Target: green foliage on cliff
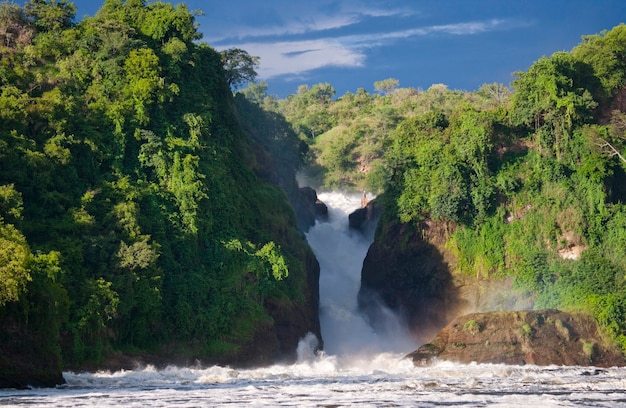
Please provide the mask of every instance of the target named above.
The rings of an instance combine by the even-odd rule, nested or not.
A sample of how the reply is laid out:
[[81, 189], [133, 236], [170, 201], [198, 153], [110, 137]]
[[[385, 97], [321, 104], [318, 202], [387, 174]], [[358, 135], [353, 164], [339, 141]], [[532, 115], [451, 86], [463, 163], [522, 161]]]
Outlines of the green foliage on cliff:
[[[392, 173], [386, 189], [387, 211], [395, 211], [403, 222], [417, 222], [425, 218], [453, 222], [458, 226], [446, 245], [456, 256], [456, 271], [481, 279], [514, 276], [515, 285], [533, 295], [536, 308], [555, 307], [591, 311], [626, 351], [624, 263], [618, 253], [623, 252], [624, 185], [626, 164], [621, 158], [626, 148], [622, 118], [617, 95], [623, 95], [626, 83], [618, 66], [611, 61], [626, 52], [624, 43], [616, 47], [615, 38], [621, 38], [626, 27], [618, 26], [608, 33], [588, 38], [571, 53], [560, 52], [540, 59], [514, 80], [510, 105], [500, 108], [459, 104], [447, 116], [448, 126], [428, 125], [428, 115], [409, 117], [399, 124], [387, 161]], [[610, 61], [598, 59], [601, 54]]]
[[570, 52], [559, 52], [536, 61], [526, 72], [518, 72], [510, 88], [500, 84], [486, 84], [475, 92], [451, 91], [443, 85], [434, 85], [425, 91], [399, 87], [398, 81], [392, 78], [373, 84], [380, 94], [371, 95], [362, 89], [333, 99], [334, 89], [328, 84], [299, 87], [298, 93], [277, 101], [264, 99], [266, 108], [282, 112], [311, 147], [310, 163], [323, 187], [368, 190], [383, 194], [379, 200], [385, 208], [381, 223], [400, 222], [418, 225], [427, 219], [455, 226], [444, 248], [454, 256], [453, 272], [482, 279], [513, 277], [516, 287], [528, 291], [537, 307], [555, 307], [590, 310], [626, 350], [625, 232], [626, 172], [626, 114], [623, 101], [626, 94], [625, 47], [626, 26], [621, 25], [600, 34], [588, 36]]
[[[307, 245], [295, 227], [295, 218], [283, 191], [261, 178], [261, 166], [251, 166], [252, 142], [239, 124], [246, 126], [246, 116], [237, 117], [229, 83], [236, 82], [223, 67], [223, 56], [201, 41], [193, 13], [184, 6], [158, 2], [107, 0], [96, 15], [75, 23], [73, 3], [28, 1], [23, 9], [11, 3], [0, 3], [0, 17], [9, 29], [0, 34], [0, 247], [0, 313], [4, 330], [14, 322], [27, 333], [41, 335], [58, 354], [61, 344], [64, 360], [72, 365], [99, 361], [108, 350], [160, 351], [163, 344], [181, 348], [169, 350], [209, 358], [222, 357], [223, 350], [237, 350], [253, 338], [259, 326], [273, 320], [265, 306], [266, 299], [285, 299], [305, 309]], [[291, 178], [300, 164], [299, 139], [281, 138], [283, 156], [292, 158], [278, 174]], [[254, 144], [255, 150], [270, 149], [272, 141]]]

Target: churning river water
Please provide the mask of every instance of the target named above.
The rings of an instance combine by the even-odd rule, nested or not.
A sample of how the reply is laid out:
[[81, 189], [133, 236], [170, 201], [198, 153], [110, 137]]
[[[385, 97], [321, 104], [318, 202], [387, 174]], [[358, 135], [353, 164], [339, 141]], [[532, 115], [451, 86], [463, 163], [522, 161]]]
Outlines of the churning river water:
[[0, 390], [0, 406], [67, 407], [212, 407], [228, 406], [273, 407], [277, 406], [300, 407], [615, 407], [626, 406], [626, 368], [551, 367], [461, 364], [441, 362], [429, 367], [416, 367], [402, 356], [417, 348], [416, 340], [407, 335], [391, 313], [386, 333], [374, 333], [356, 310], [356, 297], [359, 287], [361, 264], [372, 239], [348, 230], [347, 214], [360, 206], [360, 197], [333, 192], [320, 194], [320, 198], [330, 206], [330, 222], [320, 222], [306, 235], [320, 262], [320, 318], [325, 351], [320, 354], [314, 354], [315, 336], [306, 336], [300, 343], [297, 363], [253, 369], [235, 369], [227, 367], [173, 367], [157, 370], [150, 366], [128, 371], [88, 373], [63, 373], [68, 384], [52, 389]]

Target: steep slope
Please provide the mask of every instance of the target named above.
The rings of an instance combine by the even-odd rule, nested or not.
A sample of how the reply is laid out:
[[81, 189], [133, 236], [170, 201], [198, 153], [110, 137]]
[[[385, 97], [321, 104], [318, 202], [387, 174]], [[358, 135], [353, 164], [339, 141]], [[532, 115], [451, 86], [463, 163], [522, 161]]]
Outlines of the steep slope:
[[526, 72], [519, 73], [513, 84], [512, 100], [508, 106], [489, 107], [465, 104], [455, 107], [449, 114], [437, 109], [403, 119], [395, 130], [385, 159], [388, 170], [381, 221], [363, 269], [361, 291], [364, 297], [379, 297], [394, 310], [405, 314], [413, 332], [433, 334], [463, 312], [556, 308], [593, 315], [603, 332], [626, 351], [624, 261], [625, 225], [624, 190], [625, 112], [620, 110], [626, 78], [624, 67], [626, 25], [588, 38], [570, 53], [562, 52], [540, 59]]
[[[272, 145], [256, 145], [242, 129], [246, 122], [238, 117], [220, 54], [200, 40], [194, 17], [184, 5], [136, 2], [106, 2], [97, 15], [75, 24], [73, 4], [51, 2], [28, 11], [9, 3], [0, 5], [14, 24], [32, 35], [21, 42], [2, 41], [0, 161], [0, 237], [6, 244], [0, 257], [0, 273], [10, 285], [0, 285], [1, 346], [10, 344], [14, 354], [1, 361], [0, 378], [21, 378], [12, 371], [17, 360], [51, 362], [50, 369], [58, 381], [60, 369], [132, 365], [134, 361], [173, 363], [197, 362], [248, 365], [295, 359], [298, 340], [310, 331], [320, 336], [317, 312], [319, 265], [298, 228], [296, 217], [285, 192], [276, 186], [289, 184], [299, 163], [298, 145], [286, 139], [280, 147], [295, 160], [265, 168], [288, 177], [283, 181], [262, 177], [249, 158], [266, 154]], [[28, 339], [17, 345], [11, 339], [16, 333]], [[59, 20], [44, 18], [52, 12]]]

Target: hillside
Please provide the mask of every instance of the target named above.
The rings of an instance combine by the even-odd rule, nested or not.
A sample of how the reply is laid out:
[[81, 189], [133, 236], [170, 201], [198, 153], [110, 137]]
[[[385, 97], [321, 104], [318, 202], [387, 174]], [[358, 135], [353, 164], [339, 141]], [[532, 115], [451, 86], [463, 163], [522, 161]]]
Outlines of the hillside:
[[327, 83], [299, 87], [298, 93], [277, 101], [257, 97], [266, 107], [283, 113], [303, 138], [311, 144], [310, 171], [324, 187], [374, 191], [383, 210], [374, 242], [364, 263], [360, 303], [368, 311], [368, 295], [379, 296], [393, 309], [404, 314], [414, 333], [435, 333], [461, 312], [550, 307], [593, 314], [603, 333], [626, 349], [626, 206], [626, 26], [620, 25], [607, 32], [587, 36], [571, 51], [541, 57], [525, 72], [517, 72], [511, 86], [487, 83], [475, 92], [451, 90], [441, 83], [424, 90], [400, 87], [393, 77], [375, 84], [380, 93], [371, 95], [363, 89], [335, 98], [333, 86]]
[[[75, 8], [71, 2], [28, 2], [24, 9], [12, 3], [1, 3], [0, 61], [0, 350], [0, 382], [16, 377], [20, 367], [57, 373], [49, 383], [57, 382], [61, 369], [95, 368], [140, 360], [147, 363], [194, 362], [250, 365], [294, 358], [298, 340], [308, 332], [320, 334], [317, 312], [319, 266], [297, 226], [296, 218], [282, 185], [294, 200], [295, 173], [301, 162], [300, 142], [288, 126], [280, 138], [280, 152], [290, 161], [264, 162], [257, 159], [270, 156], [273, 141], [267, 135], [250, 133], [249, 116], [237, 111], [230, 86], [242, 72], [224, 70], [224, 56], [202, 42], [192, 13], [182, 4], [107, 1], [96, 15], [75, 23]], [[267, 126], [280, 127], [280, 119], [263, 112]]]

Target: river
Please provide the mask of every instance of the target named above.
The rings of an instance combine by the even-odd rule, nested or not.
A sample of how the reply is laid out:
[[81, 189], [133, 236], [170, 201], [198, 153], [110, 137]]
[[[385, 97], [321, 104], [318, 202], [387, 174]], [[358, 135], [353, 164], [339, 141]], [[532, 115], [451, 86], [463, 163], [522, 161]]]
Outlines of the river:
[[203, 407], [227, 406], [274, 407], [496, 407], [626, 407], [626, 368], [613, 368], [512, 366], [483, 364], [461, 365], [442, 361], [429, 367], [417, 367], [401, 357], [418, 346], [390, 313], [386, 333], [374, 333], [356, 310], [356, 296], [359, 286], [360, 267], [372, 238], [348, 230], [347, 214], [359, 206], [361, 197], [335, 193], [322, 193], [319, 197], [330, 206], [330, 222], [319, 223], [306, 235], [320, 262], [320, 319], [326, 350], [320, 354], [313, 353], [315, 340], [312, 335], [302, 339], [298, 352], [298, 362], [292, 365], [278, 365], [254, 369], [235, 369], [227, 367], [171, 367], [159, 371], [150, 366], [128, 371], [88, 373], [64, 373], [67, 384], [53, 389], [0, 390], [0, 406], [59, 407]]

